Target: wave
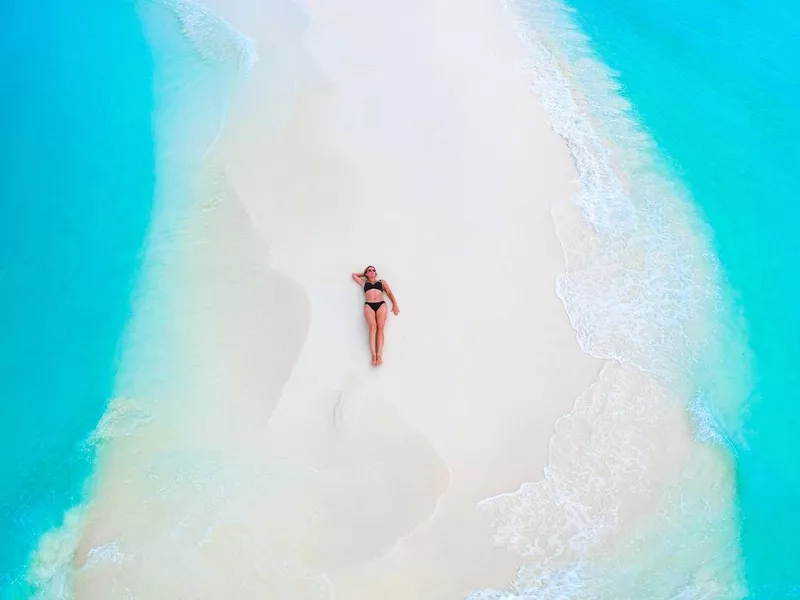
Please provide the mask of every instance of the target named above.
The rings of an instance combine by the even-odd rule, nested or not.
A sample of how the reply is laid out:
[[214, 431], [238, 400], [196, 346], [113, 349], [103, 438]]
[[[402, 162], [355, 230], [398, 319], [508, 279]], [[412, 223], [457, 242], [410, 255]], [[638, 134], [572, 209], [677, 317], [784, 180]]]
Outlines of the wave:
[[[478, 507], [492, 517], [496, 541], [528, 558], [511, 591], [485, 590], [473, 593], [470, 599], [648, 597], [637, 587], [647, 580], [651, 598], [737, 598], [743, 595], [729, 457], [719, 439], [717, 422], [696, 411], [696, 438], [707, 443], [693, 448], [686, 409], [698, 395], [695, 375], [720, 352], [708, 341], [719, 338], [715, 314], [724, 309], [719, 270], [700, 221], [692, 211], [685, 194], [658, 159], [656, 148], [631, 114], [608, 69], [597, 60], [562, 4], [549, 0], [507, 5], [532, 52], [528, 70], [554, 127], [570, 147], [581, 181], [574, 207], [554, 207], [554, 216], [568, 267], [556, 286], [584, 351], [607, 361], [599, 380], [576, 401], [574, 409], [558, 422], [550, 447], [550, 462], [541, 481], [523, 484], [517, 491], [484, 500]], [[255, 45], [207, 7], [182, 0], [147, 1], [174, 14], [181, 34], [204, 63], [234, 65], [237, 75], [246, 75], [256, 59]], [[64, 526], [43, 538], [29, 575], [41, 598], [69, 598], [73, 573], [72, 557], [83, 526], [87, 504], [68, 513]], [[122, 399], [111, 404], [90, 443], [129, 436], [150, 425], [152, 417], [144, 405]], [[307, 597], [330, 597], [329, 585], [324, 579], [287, 571], [286, 563], [265, 564], [265, 578], [290, 587], [303, 585]], [[171, 467], [213, 505], [218, 474], [215, 466], [191, 472], [178, 457]], [[130, 559], [123, 543], [114, 541], [91, 550], [82, 569]], [[212, 148], [224, 124], [224, 109], [215, 135], [206, 134], [194, 158], [199, 164]], [[190, 528], [196, 542], [207, 532]], [[177, 503], [188, 499], [175, 496], [167, 500]], [[162, 478], [169, 484], [170, 469]]]
[[555, 215], [567, 264], [566, 272], [557, 280], [557, 288], [584, 350], [597, 358], [610, 359], [665, 377], [682, 370], [688, 353], [702, 345], [704, 331], [693, 331], [689, 324], [700, 323], [719, 302], [718, 265], [705, 240], [706, 233], [679, 183], [667, 172], [650, 137], [645, 132], [620, 92], [610, 69], [597, 59], [587, 40], [571, 20], [567, 7], [552, 0], [528, 0], [505, 4], [532, 53], [527, 66], [536, 92], [542, 99], [554, 130], [564, 139], [576, 164], [580, 185], [574, 201], [591, 232], [576, 230], [568, 215]]
[[[606, 361], [598, 382], [577, 399], [573, 410], [558, 422], [550, 444], [550, 459], [542, 480], [521, 485], [517, 491], [481, 501], [478, 508], [491, 518], [496, 542], [528, 558], [511, 591], [483, 590], [469, 595], [470, 600], [526, 598], [742, 598], [746, 593], [739, 550], [730, 439], [720, 419], [713, 417], [701, 398], [723, 394], [733, 413], [746, 397], [748, 367], [743, 359], [725, 367], [725, 376], [717, 372], [725, 356], [747, 356], [744, 334], [726, 316], [728, 308], [724, 277], [710, 244], [710, 234], [681, 185], [621, 93], [613, 72], [596, 57], [586, 36], [576, 27], [569, 8], [557, 0], [508, 0], [504, 5], [531, 54], [525, 68], [555, 131], [563, 138], [573, 157], [580, 181], [574, 205], [554, 205], [553, 216], [567, 265], [555, 284], [583, 351]], [[743, 375], [728, 377], [738, 366]]]
[[188, 0], [148, 0], [169, 9], [175, 16], [180, 24], [183, 35], [189, 40], [198, 56], [205, 60], [215, 64], [231, 61], [237, 64], [242, 75], [248, 74], [258, 59], [255, 42], [233, 26], [220, 15], [201, 3]]

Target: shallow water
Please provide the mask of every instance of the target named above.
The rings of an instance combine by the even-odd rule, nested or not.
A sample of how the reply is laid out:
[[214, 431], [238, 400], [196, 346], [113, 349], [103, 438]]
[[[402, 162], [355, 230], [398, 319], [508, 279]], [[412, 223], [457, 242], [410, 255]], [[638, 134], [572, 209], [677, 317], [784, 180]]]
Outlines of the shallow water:
[[[800, 325], [786, 301], [796, 296], [792, 267], [798, 244], [794, 229], [794, 197], [798, 184], [798, 47], [789, 37], [796, 10], [780, 3], [662, 2], [646, 4], [624, 1], [571, 0], [568, 7], [552, 3], [523, 1], [517, 7], [525, 22], [521, 28], [543, 47], [532, 62], [540, 93], [548, 97], [555, 128], [561, 127], [579, 166], [585, 165], [582, 184], [589, 202], [578, 201], [584, 219], [601, 239], [561, 227], [581, 245], [591, 238], [594, 250], [578, 252], [578, 285], [564, 286], [576, 280], [569, 272], [560, 290], [586, 349], [661, 375], [684, 380], [694, 438], [702, 444], [692, 452], [717, 452], [715, 473], [729, 463], [735, 470], [735, 496], [712, 487], [713, 497], [731, 497], [712, 511], [683, 513], [684, 526], [720, 531], [719, 524], [727, 521], [730, 530], [711, 546], [686, 545], [688, 531], [675, 541], [694, 573], [708, 576], [733, 547], [741, 560], [727, 561], [729, 579], [713, 575], [714, 586], [678, 585], [669, 595], [641, 582], [632, 597], [724, 597], [783, 598], [797, 595], [800, 560], [794, 544], [800, 525], [791, 500], [797, 497], [800, 474], [794, 455], [797, 428], [795, 342]], [[642, 228], [622, 211], [604, 212], [623, 205], [627, 192], [636, 213], [667, 235], [644, 238], [643, 256], [659, 256], [652, 243], [669, 248], [667, 264], [645, 259], [646, 271], [637, 273], [635, 263], [616, 261], [618, 282], [631, 284], [630, 303], [600, 302], [604, 294], [586, 286], [586, 272], [611, 264], [597, 259], [598, 248], [605, 257], [621, 256], [614, 242], [632, 240]], [[539, 598], [559, 593], [581, 598], [587, 591], [587, 574], [597, 567], [579, 561], [556, 577], [548, 575]], [[575, 130], [575, 112], [560, 126], [560, 118], [573, 101], [604, 140], [586, 139], [586, 122]], [[633, 574], [653, 560], [655, 547], [648, 546], [625, 567]], [[606, 181], [623, 172], [619, 186], [597, 185], [604, 164], [620, 167]], [[542, 65], [560, 61], [562, 80]], [[602, 572], [605, 584], [612, 584], [616, 570]], [[669, 310], [670, 296], [680, 304], [679, 310]], [[564, 82], [569, 93], [552, 94]], [[627, 597], [619, 587], [608, 596]], [[653, 328], [636, 325], [643, 316]], [[689, 300], [706, 297], [705, 307]], [[664, 569], [651, 564], [650, 576]], [[630, 123], [642, 134], [631, 136]]]
[[796, 459], [799, 413], [797, 409], [799, 319], [791, 301], [797, 296], [796, 259], [798, 252], [796, 193], [800, 186], [800, 116], [798, 112], [800, 47], [793, 38], [793, 26], [800, 18], [796, 5], [777, 2], [653, 2], [570, 0], [578, 12], [578, 23], [591, 37], [600, 57], [618, 72], [624, 96], [632, 101], [641, 119], [690, 190], [694, 202], [713, 231], [713, 246], [735, 296], [735, 310], [727, 318], [744, 320], [753, 357], [754, 383], [744, 404], [731, 403], [730, 395], [713, 397], [708, 402], [734, 443], [743, 555], [750, 598], [790, 598], [800, 593], [800, 557], [795, 543], [800, 521], [793, 499], [800, 493], [800, 464]]
[[0, 329], [4, 332], [0, 354], [0, 444], [0, 529], [4, 534], [0, 557], [0, 589], [6, 594], [23, 593], [24, 584], [15, 585], [39, 535], [62, 521], [65, 509], [80, 498], [82, 482], [90, 469], [92, 455], [83, 444], [105, 410], [115, 371], [117, 342], [129, 313], [129, 299], [150, 214], [153, 193], [152, 60], [134, 7], [131, 2], [86, 0], [76, 3], [5, 3], [0, 20], [0, 63], [5, 91], [0, 100], [1, 139], [0, 146]]
[[[550, 461], [543, 480], [522, 485], [517, 491], [482, 501], [481, 508], [493, 517], [497, 543], [517, 550], [531, 561], [518, 574], [512, 598], [739, 598], [746, 594], [734, 489], [733, 439], [740, 439], [741, 408], [751, 389], [750, 355], [728, 283], [711, 246], [712, 235], [673, 163], [667, 160], [619, 86], [615, 73], [604, 63], [569, 8], [559, 2], [524, 0], [507, 5], [530, 49], [529, 70], [537, 92], [544, 101], [552, 125], [568, 145], [578, 168], [581, 185], [573, 207], [554, 206], [554, 217], [567, 261], [566, 272], [556, 284], [583, 350], [608, 362], [599, 382], [578, 399], [572, 412], [560, 421], [550, 445]], [[484, 591], [470, 598], [502, 598], [504, 592]]]
[[[599, 3], [574, 0], [575, 14], [556, 1], [522, 0], [513, 7], [531, 50], [530, 80], [548, 108], [551, 124], [569, 145], [582, 181], [574, 206], [553, 208], [568, 266], [556, 285], [584, 351], [608, 362], [599, 380], [558, 424], [544, 478], [480, 503], [479, 509], [493, 517], [496, 541], [529, 558], [512, 592], [478, 591], [471, 598], [723, 598], [791, 596], [797, 564], [792, 533], [800, 529], [790, 503], [799, 489], [800, 475], [789, 451], [797, 413], [792, 411], [794, 323], [787, 300], [794, 296], [788, 261], [794, 254], [791, 195], [796, 188], [797, 122], [790, 117], [797, 89], [787, 25], [764, 5]], [[131, 4], [54, 8], [43, 17], [17, 5], [3, 27], [16, 34], [3, 37], [3, 68], [22, 94], [3, 99], [9, 134], [4, 137], [2, 271], [4, 329], [13, 333], [2, 349], [4, 445], [0, 522], [14, 542], [0, 550], [5, 595], [26, 592], [17, 580], [38, 535], [60, 523], [67, 508], [78, 503], [93, 454], [85, 443], [112, 395], [116, 347], [125, 322], [155, 191], [156, 209], [146, 253], [155, 265], [179, 245], [183, 221], [198, 196], [189, 186], [224, 125], [229, 90], [256, 57], [248, 41], [197, 4], [173, 1]], [[169, 348], [152, 349], [146, 337], [167, 323], [165, 298], [154, 287], [165, 274], [156, 268], [133, 296], [149, 309], [147, 327], [129, 332], [128, 370], [115, 386], [132, 397], [146, 398], [167, 379]], [[120, 398], [101, 425], [101, 437], [124, 435], [151, 417], [141, 405]], [[62, 581], [51, 573], [69, 563], [69, 554], [39, 555], [43, 587], [53, 592]], [[87, 564], [125, 559], [115, 545], [91, 549]], [[73, 511], [61, 531], [65, 549], [80, 526], [81, 511]], [[83, 34], [89, 29], [109, 34], [105, 41]], [[29, 34], [34, 29], [43, 42], [33, 49]], [[56, 72], [48, 78], [30, 76], [46, 68]], [[150, 52], [143, 44], [141, 24], [149, 36]], [[150, 118], [155, 107], [155, 150]], [[44, 163], [53, 177], [39, 177]]]

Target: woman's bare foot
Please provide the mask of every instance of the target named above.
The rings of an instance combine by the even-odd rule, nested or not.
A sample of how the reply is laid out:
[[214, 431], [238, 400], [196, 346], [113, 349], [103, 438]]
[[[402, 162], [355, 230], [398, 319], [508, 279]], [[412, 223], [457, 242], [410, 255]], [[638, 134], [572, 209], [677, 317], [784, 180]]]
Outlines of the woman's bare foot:
[[372, 356], [371, 360], [371, 364], [372, 366], [376, 366], [379, 364], [378, 359], [374, 356]]
[[379, 366], [383, 364], [383, 361], [381, 356], [378, 356], [376, 362], [376, 366]]

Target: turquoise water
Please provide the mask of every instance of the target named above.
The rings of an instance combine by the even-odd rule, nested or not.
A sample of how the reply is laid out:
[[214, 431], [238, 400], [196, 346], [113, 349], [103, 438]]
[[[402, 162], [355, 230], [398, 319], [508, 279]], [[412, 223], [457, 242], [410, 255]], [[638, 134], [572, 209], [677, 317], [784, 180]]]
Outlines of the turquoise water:
[[[800, 20], [800, 7], [792, 3], [764, 1], [679, 0], [644, 2], [632, 0], [569, 0], [581, 29], [590, 36], [597, 54], [619, 74], [622, 92], [690, 190], [691, 195], [713, 231], [713, 245], [735, 297], [736, 310], [744, 317], [754, 360], [755, 384], [739, 414], [722, 418], [735, 450], [741, 541], [749, 598], [800, 598], [800, 551], [797, 546], [800, 520], [795, 501], [800, 495], [800, 463], [797, 459], [800, 412], [797, 405], [800, 382], [800, 315], [794, 306], [800, 293], [796, 262], [800, 251], [800, 236], [796, 234], [800, 181], [800, 46], [796, 39], [796, 25]], [[710, 399], [718, 415], [726, 415], [725, 397]]]
[[[24, 586], [15, 584], [40, 533], [59, 524], [66, 508], [77, 502], [92, 459], [83, 442], [102, 414], [111, 391], [120, 334], [125, 322], [153, 197], [153, 67], [132, 2], [89, 0], [63, 7], [52, 1], [33, 7], [18, 1], [4, 7], [0, 27], [0, 62], [6, 94], [0, 98], [2, 165], [0, 172], [0, 329], [5, 336], [0, 351], [1, 380], [0, 531], [6, 533], [0, 554], [0, 595], [24, 594]], [[800, 466], [792, 454], [800, 418], [794, 406], [799, 319], [792, 312], [796, 286], [791, 265], [800, 243], [794, 233], [794, 194], [798, 187], [798, 107], [800, 47], [790, 40], [800, 9], [769, 2], [676, 1], [571, 0], [578, 22], [603, 60], [618, 71], [623, 93], [685, 184], [713, 232], [713, 244], [734, 294], [735, 308], [744, 317], [755, 362], [756, 384], [743, 408], [711, 395], [708, 399], [732, 443], [736, 462], [742, 554], [751, 598], [800, 598], [800, 558], [794, 541], [800, 522], [792, 501], [800, 495]], [[202, 94], [209, 105], [197, 113], [215, 115], [196, 147], [203, 153], [219, 129], [219, 99]], [[185, 75], [183, 86], [197, 86], [195, 71], [182, 62], [167, 74], [174, 83], [176, 69]], [[204, 56], [219, 52], [219, 39], [204, 40]]]
[[22, 592], [23, 569], [39, 535], [60, 523], [67, 508], [78, 501], [93, 457], [83, 444], [105, 409], [111, 391], [118, 340], [129, 313], [129, 297], [148, 223], [153, 193], [152, 62], [133, 3], [123, 0], [83, 0], [67, 3], [52, 0], [36, 3], [11, 0], [0, 9], [0, 73], [5, 91], [0, 98], [0, 326], [4, 338], [0, 350], [0, 529], [0, 597]]

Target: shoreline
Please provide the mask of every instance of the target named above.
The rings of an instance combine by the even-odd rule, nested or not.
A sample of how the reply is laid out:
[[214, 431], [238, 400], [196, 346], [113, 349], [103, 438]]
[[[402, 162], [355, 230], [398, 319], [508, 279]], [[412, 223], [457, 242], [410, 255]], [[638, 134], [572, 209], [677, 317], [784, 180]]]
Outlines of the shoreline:
[[[207, 160], [218, 193], [188, 222], [177, 258], [161, 257], [178, 277], [155, 297], [170, 296], [174, 312], [157, 335], [175, 338], [165, 356], [177, 380], [163, 388], [147, 346], [156, 332], [140, 331], [139, 350], [130, 355], [130, 380], [117, 394], [140, 402], [145, 389], [152, 421], [130, 435], [106, 442], [90, 517], [76, 559], [119, 539], [119, 552], [131, 559], [80, 568], [76, 583], [80, 598], [105, 590], [112, 572], [116, 588], [139, 589], [152, 598], [191, 578], [193, 594], [208, 595], [235, 572], [248, 573], [254, 590], [291, 590], [286, 597], [315, 597], [330, 588], [340, 597], [392, 596], [463, 597], [475, 588], [509, 585], [521, 558], [493, 545], [490, 527], [475, 509], [476, 502], [536, 478], [546, 464], [550, 430], [600, 369], [580, 351], [552, 285], [564, 265], [547, 202], [530, 199], [574, 194], [572, 162], [563, 144], [548, 127], [520, 69], [519, 44], [494, 4], [478, 0], [456, 28], [433, 8], [440, 32], [454, 30], [454, 38], [499, 86], [495, 95], [474, 79], [476, 65], [441, 50], [431, 32], [417, 31], [431, 45], [412, 58], [387, 45], [373, 58], [398, 65], [432, 56], [405, 73], [407, 83], [370, 78], [370, 68], [350, 71], [344, 43], [372, 27], [363, 22], [357, 32], [319, 3], [303, 38], [269, 37], [276, 25], [250, 18], [247, 29], [236, 22], [235, 9], [255, 10], [245, 3], [213, 8], [258, 43], [271, 39], [229, 108], [225, 130]], [[359, 292], [348, 278], [358, 260], [376, 263], [396, 291], [403, 313], [387, 325], [386, 364], [377, 372], [369, 367]], [[198, 521], [184, 534], [184, 543], [205, 540], [196, 561], [222, 561], [225, 554], [261, 556], [201, 577], [191, 567], [164, 554], [173, 545], [150, 528], [154, 522], [170, 523], [177, 499]], [[212, 479], [247, 517], [247, 534], [214, 510]], [[490, 61], [481, 59], [483, 48], [461, 34], [481, 22], [498, 52]], [[293, 97], [274, 101], [274, 72], [294, 77]], [[263, 560], [287, 560], [295, 566], [283, 573], [263, 574]], [[190, 463], [192, 447], [215, 456], [213, 468]], [[254, 272], [283, 283], [283, 293], [249, 280]], [[443, 263], [443, 280], [424, 275], [431, 256]], [[422, 108], [440, 131], [432, 135], [417, 123]], [[451, 297], [457, 304], [443, 311], [431, 310], [437, 297]], [[183, 498], [196, 476], [204, 481], [198, 498]], [[294, 327], [252, 327], [256, 322], [288, 320]], [[409, 17], [397, 25], [416, 31], [424, 23]], [[148, 363], [150, 386], [133, 381]], [[459, 114], [451, 111], [460, 96], [472, 102]], [[156, 464], [178, 452], [180, 467]], [[290, 65], [275, 65], [274, 54], [291, 58]], [[230, 472], [253, 473], [234, 484]], [[209, 539], [199, 535], [208, 526], [218, 533]], [[141, 317], [165, 307], [148, 304]], [[146, 582], [133, 576], [142, 568], [149, 572]], [[476, 282], [474, 271], [493, 274]], [[502, 157], [490, 149], [507, 146]], [[155, 490], [168, 486], [168, 499]], [[448, 342], [437, 351], [436, 337]], [[460, 90], [441, 85], [442, 77]], [[281, 102], [293, 107], [281, 115]]]
[[[290, 3], [213, 2], [208, 5], [257, 44], [260, 58], [234, 92], [223, 131], [205, 155], [187, 210], [170, 214], [157, 240], [130, 335], [115, 400], [99, 429], [100, 458], [86, 524], [74, 555], [74, 588], [78, 598], [208, 596], [365, 599], [370, 598], [495, 598], [475, 590], [536, 587], [571, 560], [630, 553], [630, 531], [646, 521], [648, 501], [668, 505], [685, 469], [694, 468], [728, 483], [713, 467], [694, 467], [690, 418], [657, 378], [583, 352], [570, 321], [586, 306], [570, 304], [576, 264], [586, 261], [569, 235], [596, 241], [588, 231], [580, 161], [554, 130], [525, 70], [528, 50], [500, 3], [489, 1], [413, 3], [404, 14], [352, 0], [348, 11], [325, 0], [308, 1], [304, 12]], [[359, 293], [348, 274], [369, 261], [391, 283], [403, 312], [388, 317], [384, 367], [371, 369]], [[563, 514], [562, 484], [633, 458], [643, 451], [642, 470], [568, 496], [602, 535], [588, 554], [573, 556], [572, 523]], [[561, 528], [541, 547], [548, 526], [535, 524], [548, 509]], [[605, 521], [604, 510], [622, 514], [629, 528]], [[668, 464], [658, 445], [677, 447], [677, 458]], [[571, 552], [548, 557], [563, 542]], [[647, 425], [637, 434], [619, 425]]]
[[[245, 92], [219, 150], [229, 156], [227, 171], [262, 237], [269, 240], [272, 264], [301, 281], [309, 294], [312, 317], [308, 340], [271, 420], [275, 430], [296, 433], [299, 423], [314, 413], [313, 403], [298, 410], [299, 400], [332, 388], [334, 398], [354, 394], [353, 404], [382, 398], [428, 441], [449, 471], [450, 483], [428, 517], [382, 549], [365, 565], [326, 571], [338, 596], [360, 598], [372, 593], [460, 598], [476, 587], [509, 585], [521, 559], [493, 545], [488, 524], [473, 507], [488, 495], [514, 489], [522, 481], [536, 479], [546, 463], [551, 427], [590, 383], [600, 366], [579, 351], [552, 284], [564, 265], [546, 201], [531, 204], [530, 199], [557, 193], [566, 201], [574, 191], [571, 159], [563, 144], [550, 129], [521, 72], [518, 40], [493, 3], [478, 3], [464, 23], [487, 22], [501, 55], [482, 68], [514, 93], [494, 99], [475, 84], [459, 89], [476, 103], [459, 121], [448, 112], [459, 100], [438, 82], [442, 76], [464, 84], [473, 76], [470, 58], [479, 64], [481, 47], [459, 37], [469, 58], [462, 56], [454, 74], [450, 60], [426, 70], [421, 47], [413, 56], [395, 54], [389, 38], [373, 59], [399, 67], [414, 85], [404, 83], [391, 65], [374, 81], [369, 64], [350, 71], [351, 52], [360, 52], [358, 33], [378, 29], [378, 23], [359, 23], [357, 32], [320, 3], [304, 39], [315, 51], [316, 65], [325, 64], [321, 75], [312, 67], [297, 76], [294, 113], [285, 121], [283, 137], [276, 141], [259, 134], [259, 91], [268, 89], [255, 70]], [[403, 313], [387, 325], [386, 364], [380, 373], [370, 374], [365, 360], [362, 371], [369, 379], [355, 387], [341, 373], [353, 370], [352, 353], [364, 347], [358, 290], [346, 279], [333, 280], [331, 275], [351, 272], [357, 256], [369, 256], [395, 288]], [[441, 374], [435, 365], [422, 366], [414, 352], [430, 353], [430, 342], [418, 343], [437, 332], [470, 355], [465, 366], [443, 356]], [[439, 293], [469, 304], [482, 323], [459, 324], [446, 314], [432, 316], [428, 303]], [[493, 283], [473, 285], [475, 264], [493, 269], [484, 251], [496, 247], [496, 281], [510, 281], [506, 308], [498, 307]], [[513, 145], [502, 158], [478, 150], [454, 160], [464, 131], [490, 145], [494, 138]], [[447, 286], [423, 276], [421, 286], [411, 274], [426, 271], [425, 247], [446, 264]], [[443, 117], [439, 145], [415, 123], [422, 105]], [[236, 22], [237, 6], [246, 12], [246, 3], [214, 7], [250, 37], [261, 39], [253, 18]], [[512, 367], [502, 368], [496, 352], [518, 327], [530, 335], [512, 345]], [[460, 164], [489, 160], [486, 172], [460, 183]], [[478, 405], [480, 395], [472, 387], [508, 399], [492, 409]], [[520, 310], [525, 298], [533, 304], [520, 317], [492, 315], [492, 310]], [[486, 373], [470, 382], [444, 383], [451, 372], [463, 379], [468, 371]], [[327, 56], [312, 32], [332, 18], [336, 24], [316, 35], [329, 42]], [[483, 196], [467, 188], [474, 182], [500, 188]], [[475, 256], [468, 232], [488, 236]], [[505, 193], [509, 199], [497, 218], [487, 213]], [[337, 340], [349, 351], [341, 360], [328, 340]], [[530, 264], [551, 274], [529, 280]], [[306, 255], [303, 248], [326, 247], [325, 256]], [[411, 232], [421, 252], [409, 247], [403, 232]], [[495, 321], [504, 329], [489, 336], [484, 328]], [[444, 166], [441, 177], [429, 171], [426, 163]], [[314, 170], [328, 164], [341, 165], [335, 173]], [[303, 174], [303, 167], [320, 181], [312, 186]], [[560, 399], [529, 403], [529, 398], [541, 395]], [[410, 100], [406, 87], [428, 95]], [[421, 395], [408, 376], [427, 385]], [[541, 360], [554, 348], [558, 348], [555, 360]], [[414, 333], [408, 333], [408, 318], [416, 320]], [[472, 320], [462, 308], [455, 319]], [[514, 113], [500, 117], [508, 101]], [[392, 20], [398, 29], [415, 23]], [[402, 512], [409, 499], [394, 504]], [[480, 220], [494, 231], [474, 226]], [[527, 368], [537, 375], [519, 376]], [[293, 415], [281, 421], [283, 409]], [[309, 223], [306, 215], [321, 215]]]

